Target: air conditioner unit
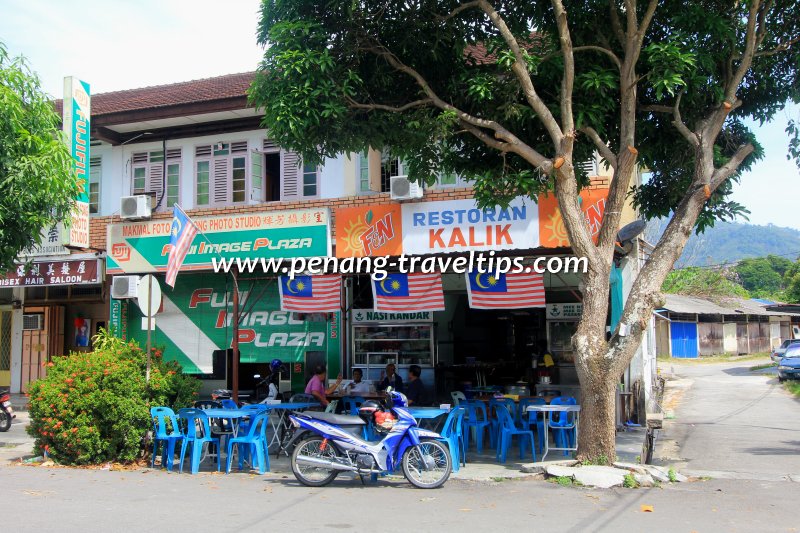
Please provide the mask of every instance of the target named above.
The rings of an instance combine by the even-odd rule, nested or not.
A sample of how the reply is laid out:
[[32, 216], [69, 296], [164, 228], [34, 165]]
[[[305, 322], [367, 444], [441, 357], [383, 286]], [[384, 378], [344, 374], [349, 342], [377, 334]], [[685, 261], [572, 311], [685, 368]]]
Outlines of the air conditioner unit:
[[23, 314], [23, 330], [27, 331], [40, 330], [44, 330], [44, 315], [40, 313], [41, 314]]
[[423, 198], [423, 189], [421, 185], [415, 182], [410, 182], [407, 176], [395, 176], [390, 178], [390, 197], [394, 200], [405, 200], [419, 198]]
[[139, 276], [133, 275], [128, 275], [126, 276], [116, 276], [112, 277], [111, 294], [112, 299], [128, 299], [137, 297], [138, 291]]
[[150, 198], [145, 195], [137, 195], [133, 196], [121, 197], [120, 208], [120, 218], [123, 219], [133, 220], [150, 218], [151, 214], [151, 205]]

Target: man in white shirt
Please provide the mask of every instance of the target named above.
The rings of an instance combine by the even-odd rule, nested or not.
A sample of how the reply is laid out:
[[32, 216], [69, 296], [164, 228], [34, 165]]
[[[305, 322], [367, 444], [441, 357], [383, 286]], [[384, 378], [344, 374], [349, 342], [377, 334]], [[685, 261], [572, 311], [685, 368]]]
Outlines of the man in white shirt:
[[353, 370], [353, 382], [347, 385], [347, 394], [369, 393], [369, 383], [362, 381], [363, 373], [361, 369], [357, 368]]

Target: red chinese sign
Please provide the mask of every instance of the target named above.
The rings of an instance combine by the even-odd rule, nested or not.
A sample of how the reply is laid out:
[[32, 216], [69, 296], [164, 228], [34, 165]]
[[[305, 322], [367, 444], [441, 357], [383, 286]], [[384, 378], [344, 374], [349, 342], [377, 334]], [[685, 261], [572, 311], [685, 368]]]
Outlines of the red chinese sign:
[[0, 278], [0, 287], [27, 286], [44, 286], [61, 285], [94, 284], [101, 283], [102, 270], [99, 259], [91, 259], [87, 260], [74, 260], [35, 262], [28, 266], [24, 265], [18, 265], [16, 270], [9, 272], [4, 276]]

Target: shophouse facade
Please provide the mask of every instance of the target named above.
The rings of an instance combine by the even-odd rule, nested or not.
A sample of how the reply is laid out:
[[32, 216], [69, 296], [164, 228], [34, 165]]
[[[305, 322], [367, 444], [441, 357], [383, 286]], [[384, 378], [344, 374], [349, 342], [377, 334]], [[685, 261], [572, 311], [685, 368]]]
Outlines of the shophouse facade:
[[[270, 139], [257, 110], [247, 105], [246, 91], [254, 74], [248, 73], [93, 96], [90, 180], [91, 249], [42, 258], [43, 266], [65, 256], [71, 261], [97, 261], [100, 279], [88, 284], [10, 289], [8, 312], [9, 378], [13, 390], [20, 390], [46, 370], [41, 363], [79, 348], [82, 332], [111, 326], [118, 335], [144, 342], [147, 327], [134, 298], [111, 298], [115, 277], [155, 274], [163, 290], [163, 303], [153, 321], [152, 341], [189, 371], [204, 377], [204, 391], [228, 384], [233, 284], [230, 274], [213, 272], [212, 258], [278, 258], [407, 254], [428, 257], [456, 257], [476, 250], [532, 260], [539, 256], [573, 257], [554, 198], [516, 199], [506, 211], [499, 208], [487, 219], [442, 223], [443, 212], [478, 211], [468, 182], [457, 176], [440, 176], [435, 186], [425, 188], [420, 198], [401, 199], [390, 191], [392, 177], [403, 176], [403, 163], [376, 150], [336, 156], [318, 166], [305, 164], [299, 155], [280, 148]], [[580, 274], [544, 274], [545, 308], [486, 312], [468, 308], [464, 275], [442, 270], [446, 311], [395, 316], [373, 312], [369, 276], [344, 277], [341, 313], [298, 315], [280, 310], [275, 274], [259, 272], [240, 275], [242, 389], [248, 386], [247, 374], [262, 373], [259, 366], [277, 357], [286, 363], [283, 388], [301, 389], [312, 365], [325, 362], [331, 375], [361, 367], [372, 380], [387, 362], [397, 363], [403, 376], [407, 365], [421, 364], [427, 386], [440, 391], [492, 379], [508, 383], [535, 378], [531, 364], [536, 347], [545, 341], [556, 356], [564, 393], [577, 386], [570, 337], [580, 313]], [[163, 285], [173, 205], [178, 203], [201, 228], [173, 289]], [[609, 303], [617, 314], [645, 255], [643, 241], [636, 240], [617, 254], [617, 300]], [[606, 169], [592, 161], [592, 185], [581, 194], [588, 222], [600, 226], [609, 179]], [[648, 334], [625, 378], [627, 387], [638, 381], [646, 391], [654, 372], [654, 343]], [[364, 251], [362, 236], [388, 215], [394, 219], [395, 239]], [[22, 329], [22, 316], [42, 314], [41, 330]], [[143, 200], [150, 206], [150, 217], [134, 216]], [[636, 218], [628, 207], [623, 224]], [[420, 222], [426, 220], [440, 224], [434, 228]], [[3, 335], [6, 314], [0, 314]]]

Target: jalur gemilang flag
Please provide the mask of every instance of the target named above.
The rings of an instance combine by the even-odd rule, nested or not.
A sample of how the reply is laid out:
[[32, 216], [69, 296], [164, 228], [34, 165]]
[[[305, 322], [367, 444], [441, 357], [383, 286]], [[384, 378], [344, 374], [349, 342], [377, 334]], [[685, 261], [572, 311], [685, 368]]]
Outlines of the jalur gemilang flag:
[[197, 228], [186, 213], [175, 203], [173, 211], [174, 212], [170, 231], [170, 249], [166, 273], [166, 284], [174, 288], [175, 281], [178, 273], [189, 250], [194, 238], [198, 232]]
[[288, 276], [280, 276], [279, 290], [282, 310], [303, 313], [329, 313], [341, 311], [341, 287], [342, 277], [338, 275], [300, 275], [292, 278]]
[[376, 311], [404, 312], [421, 311], [441, 311], [445, 309], [441, 276], [439, 273], [428, 274], [418, 273], [392, 273], [382, 280], [372, 280], [373, 285], [374, 307]]
[[476, 309], [510, 309], [540, 307], [545, 307], [545, 292], [542, 274], [531, 272], [497, 274], [489, 272], [480, 272], [474, 271], [466, 274], [469, 303], [470, 307]]

